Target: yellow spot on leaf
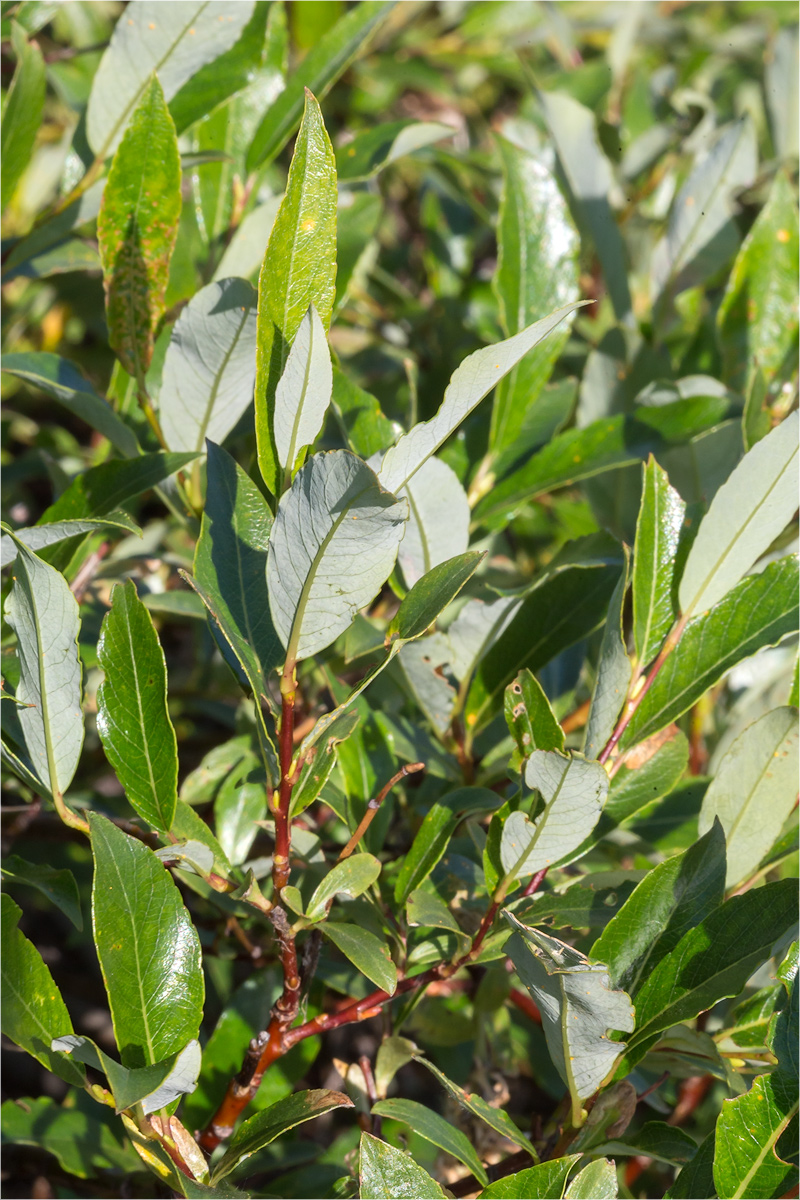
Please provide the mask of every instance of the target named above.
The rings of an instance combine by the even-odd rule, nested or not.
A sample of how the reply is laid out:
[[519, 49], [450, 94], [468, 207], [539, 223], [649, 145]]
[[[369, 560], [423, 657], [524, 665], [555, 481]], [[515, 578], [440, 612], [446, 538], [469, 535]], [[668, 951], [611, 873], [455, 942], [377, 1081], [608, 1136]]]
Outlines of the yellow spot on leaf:
[[779, 229], [776, 234], [776, 237], [778, 241], [784, 244], [790, 240], [790, 232], [785, 229]]

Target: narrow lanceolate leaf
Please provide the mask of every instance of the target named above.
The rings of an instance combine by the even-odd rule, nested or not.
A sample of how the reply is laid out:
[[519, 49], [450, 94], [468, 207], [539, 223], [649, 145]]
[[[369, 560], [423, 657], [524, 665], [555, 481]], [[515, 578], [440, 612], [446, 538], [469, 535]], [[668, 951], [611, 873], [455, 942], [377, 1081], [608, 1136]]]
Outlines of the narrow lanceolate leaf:
[[397, 986], [397, 971], [386, 946], [372, 933], [356, 925], [341, 923], [335, 923], [328, 921], [321, 926], [323, 933], [361, 973], [390, 995], [394, 994]]
[[329, 329], [335, 295], [337, 186], [334, 155], [317, 100], [307, 91], [303, 121], [296, 142], [284, 197], [275, 219], [259, 277], [255, 398], [259, 466], [269, 491], [280, 496], [281, 474], [276, 440], [275, 417], [276, 390], [293, 343], [310, 306], [314, 305], [324, 330]]
[[401, 905], [430, 873], [442, 857], [449, 841], [459, 822], [459, 817], [448, 805], [437, 803], [433, 804], [426, 815], [402, 864], [395, 887], [395, 902]]
[[[506, 335], [520, 333], [530, 322], [579, 299], [577, 255], [580, 243], [566, 204], [550, 171], [530, 154], [501, 137], [497, 141], [503, 166], [504, 184], [498, 226], [498, 265], [494, 283]], [[489, 452], [495, 457], [516, 444], [520, 454], [527, 448], [525, 435], [534, 406], [569, 335], [570, 321], [565, 321], [558, 331], [527, 354], [498, 387], [493, 404]]]
[[100, 433], [125, 457], [135, 457], [138, 452], [136, 436], [112, 408], [106, 400], [95, 392], [92, 386], [72, 363], [54, 354], [43, 352], [27, 352], [3, 355], [2, 369], [50, 395]]
[[514, 932], [505, 946], [518, 974], [531, 993], [540, 1011], [549, 1051], [554, 1064], [570, 1091], [574, 1123], [579, 1123], [582, 1103], [598, 1089], [625, 1048], [625, 1043], [612, 1041], [606, 1036], [610, 1030], [634, 1031], [634, 1009], [625, 991], [612, 989], [607, 969], [602, 963], [592, 963], [582, 954], [563, 942], [527, 927], [507, 911], [503, 914]]
[[797, 507], [798, 479], [798, 432], [800, 420], [796, 411], [771, 433], [753, 446], [715, 495], [708, 513], [702, 522], [689, 554], [680, 584], [679, 603], [683, 613], [707, 610], [720, 601], [743, 577], [754, 563], [768, 548], [792, 517]]
[[403, 1099], [381, 1100], [372, 1106], [372, 1114], [404, 1122], [416, 1133], [460, 1161], [484, 1184], [488, 1183], [488, 1176], [475, 1150], [466, 1135], [449, 1121], [421, 1103]]
[[436, 1181], [405, 1152], [365, 1132], [361, 1134], [359, 1178], [360, 1182], [359, 1196], [364, 1200], [399, 1200], [403, 1198], [418, 1200], [443, 1200], [445, 1193]]
[[233, 1170], [238, 1164], [285, 1132], [338, 1107], [353, 1108], [352, 1101], [344, 1094], [333, 1090], [319, 1089], [298, 1092], [263, 1110], [243, 1123], [232, 1138], [224, 1155], [215, 1166], [212, 1175], [212, 1183], [216, 1184]]
[[167, 708], [167, 679], [164, 655], [149, 613], [139, 598], [133, 580], [114, 587], [111, 608], [104, 618], [97, 650], [99, 663], [105, 672], [105, 679], [97, 693], [97, 727], [106, 755], [114, 768], [132, 807], [155, 828], [165, 832], [171, 826], [177, 802], [177, 742]]
[[588, 758], [597, 758], [613, 731], [627, 693], [632, 673], [632, 665], [626, 650], [623, 623], [623, 612], [627, 590], [629, 553], [625, 547], [626, 562], [624, 570], [609, 604], [608, 615], [601, 645], [600, 654], [585, 737], [584, 752]]
[[454, 471], [440, 459], [430, 458], [398, 495], [407, 497], [409, 504], [409, 517], [398, 554], [398, 559], [406, 586], [412, 586], [435, 566], [465, 552], [469, 543], [470, 508], [466, 493]]
[[387, 166], [401, 158], [454, 134], [454, 127], [437, 122], [416, 122], [412, 120], [399, 120], [378, 125], [358, 134], [337, 152], [337, 172], [340, 180], [350, 182], [365, 180], [376, 175]]
[[155, 0], [143, 0], [118, 20], [93, 82], [87, 113], [87, 134], [89, 143], [96, 156], [104, 157], [115, 149], [130, 117], [147, 89], [152, 73], [157, 72], [167, 101], [201, 68], [233, 46], [250, 18], [253, 8], [252, 0], [231, 6], [223, 0], [195, 0], [175, 6], [165, 5]]
[[268, 550], [273, 519], [265, 500], [254, 483], [228, 453], [212, 442], [207, 443], [207, 499], [194, 561], [195, 581], [202, 598], [241, 669], [255, 697], [269, 701], [268, 676], [282, 660], [282, 650], [270, 617], [265, 574]]
[[671, 295], [702, 282], [733, 256], [738, 247], [738, 236], [733, 220], [732, 197], [736, 190], [749, 185], [755, 176], [757, 167], [757, 148], [754, 128], [749, 116], [722, 128], [711, 147], [701, 152], [672, 206], [667, 233], [655, 248], [651, 273], [654, 299], [663, 294]]
[[154, 75], [147, 85], [113, 161], [102, 200], [97, 229], [104, 279], [109, 342], [126, 371], [142, 386], [152, 357], [156, 326], [163, 312], [170, 260], [176, 237], [181, 208], [179, 155], [174, 125], [167, 109], [159, 81]]
[[725, 888], [725, 840], [721, 826], [717, 823], [688, 850], [665, 860], [646, 875], [592, 947], [591, 957], [606, 964], [614, 986], [624, 987], [634, 998], [651, 971], [677, 944], [686, 932], [715, 909], [723, 901]]
[[798, 1110], [797, 1086], [792, 1087], [779, 1073], [775, 1075], [759, 1075], [746, 1095], [723, 1101], [715, 1132], [715, 1148], [713, 1174], [718, 1195], [737, 1200], [769, 1200], [776, 1196], [783, 1196], [797, 1185], [797, 1167], [781, 1158], [777, 1148], [778, 1141], [796, 1117]]
[[608, 199], [614, 185], [610, 165], [599, 143], [593, 113], [566, 93], [537, 92], [562, 167], [580, 217], [581, 226], [589, 232], [600, 260], [616, 317], [619, 322], [629, 323], [632, 317], [623, 241]]
[[370, 37], [389, 14], [394, 5], [394, 0], [362, 0], [319, 39], [303, 60], [302, 67], [291, 76], [284, 91], [269, 108], [254, 135], [247, 157], [247, 170], [252, 171], [263, 162], [272, 161], [298, 126], [303, 110], [306, 88], [322, 99], [333, 84], [364, 49]]
[[533, 874], [565, 856], [586, 838], [597, 823], [608, 793], [608, 777], [603, 767], [577, 755], [567, 756], [555, 751], [536, 750], [530, 755], [525, 768], [525, 781], [528, 787], [539, 792], [545, 803], [541, 812], [533, 822], [521, 811], [511, 813], [504, 823], [500, 849], [501, 860], [509, 881]]
[[10, 855], [0, 860], [0, 870], [4, 878], [15, 884], [22, 884], [35, 887], [63, 912], [78, 930], [84, 928], [78, 887], [72, 871], [65, 869], [58, 869], [38, 863], [31, 863], [15, 855]]
[[694, 1018], [723, 998], [738, 995], [754, 970], [768, 956], [773, 945], [796, 919], [796, 890], [791, 880], [783, 880], [726, 901], [685, 934], [673, 951], [664, 958], [649, 975], [636, 998], [637, 1027], [626, 1058], [628, 1070], [650, 1048], [659, 1033], [677, 1023]]
[[12, 41], [17, 60], [17, 64], [5, 101], [2, 117], [1, 145], [3, 168], [0, 198], [0, 209], [5, 209], [30, 158], [41, 123], [46, 87], [45, 64], [37, 44], [28, 42], [21, 27], [14, 21], [11, 26]]
[[792, 187], [784, 171], [776, 175], [766, 204], [761, 210], [736, 258], [717, 317], [718, 338], [722, 352], [724, 379], [729, 386], [743, 394], [748, 391], [758, 370], [768, 384], [780, 370], [797, 339], [798, 319], [796, 305], [796, 266], [799, 250], [797, 205]]
[[360, 895], [376, 882], [381, 870], [381, 863], [372, 855], [364, 853], [353, 855], [333, 867], [315, 890], [307, 906], [306, 915], [310, 920], [316, 920], [325, 915], [329, 903], [337, 894], [351, 899]]
[[57, 796], [63, 795], [73, 778], [83, 745], [84, 721], [81, 705], [81, 669], [77, 643], [80, 622], [78, 606], [63, 576], [36, 556], [21, 542], [17, 542], [17, 557], [14, 569], [14, 585], [7, 602], [6, 616], [17, 635], [20, 677], [15, 696], [20, 703], [18, 716], [32, 766], [50, 793]]
[[530, 1141], [519, 1129], [511, 1118], [502, 1110], [491, 1105], [480, 1096], [464, 1090], [452, 1081], [435, 1065], [420, 1055], [416, 1059], [429, 1070], [446, 1090], [466, 1112], [484, 1122], [497, 1133], [530, 1154], [533, 1158], [537, 1158], [536, 1152]]
[[452, 375], [438, 413], [430, 421], [419, 423], [386, 452], [379, 473], [382, 485], [393, 492], [403, 488], [424, 463], [428, 460], [485, 396], [512, 370], [525, 354], [550, 334], [566, 316], [581, 305], [570, 304], [531, 325], [507, 340], [476, 351], [463, 361]]
[[307, 449], [320, 433], [331, 398], [333, 385], [332, 366], [324, 328], [313, 302], [302, 320], [288, 355], [283, 373], [277, 385], [275, 396], [274, 425], [275, 444], [279, 465], [283, 472], [283, 490], [290, 485], [292, 475], [296, 467], [302, 464]]
[[24, 1049], [50, 1070], [71, 1084], [83, 1086], [85, 1078], [83, 1069], [50, 1048], [53, 1038], [72, 1031], [72, 1023], [65, 1004], [49, 970], [35, 947], [17, 927], [22, 911], [5, 891], [0, 899], [2, 906], [2, 981], [3, 985], [2, 1032], [15, 1043]]
[[534, 1166], [505, 1177], [491, 1184], [479, 1194], [479, 1200], [517, 1200], [521, 1197], [529, 1197], [533, 1200], [563, 1200], [565, 1184], [572, 1168], [579, 1161], [580, 1155], [571, 1155]]
[[642, 498], [637, 522], [633, 567], [633, 630], [636, 653], [640, 664], [645, 665], [655, 657], [677, 615], [673, 598], [673, 582], [676, 554], [686, 506], [677, 491], [670, 486], [666, 473], [651, 456], [643, 468]]
[[797, 798], [798, 746], [797, 713], [793, 707], [782, 707], [769, 712], [746, 728], [723, 757], [703, 800], [698, 827], [700, 833], [705, 832], [718, 817], [725, 832], [727, 847], [727, 867], [726, 888], [732, 888], [753, 873], [778, 838], [784, 823], [794, 806]]
[[206, 438], [218, 444], [222, 443], [252, 402], [255, 374], [256, 320], [256, 292], [245, 279], [229, 278], [209, 284], [194, 295], [174, 326], [165, 359], [159, 398], [159, 420], [167, 444], [171, 449], [203, 451]]
[[433, 567], [418, 580], [403, 600], [397, 613], [390, 626], [389, 639], [405, 641], [421, 636], [458, 593], [475, 572], [485, 556], [484, 552], [473, 551], [458, 555]]
[[[56, 522], [14, 530], [15, 536], [31, 550], [35, 552], [77, 535], [105, 528], [128, 534], [142, 534], [139, 526], [122, 511], [102, 519], [90, 519]], [[17, 554], [16, 545], [10, 536], [5, 535], [0, 540], [1, 567], [9, 566], [15, 559]]]
[[328, 646], [347, 628], [356, 612], [372, 600], [392, 570], [407, 513], [407, 505], [383, 489], [369, 467], [347, 451], [334, 451], [313, 457], [298, 473], [290, 490], [281, 499], [270, 540], [267, 574], [270, 607], [275, 627], [290, 660], [309, 657]]
[[760, 574], [745, 578], [708, 614], [691, 622], [681, 638], [680, 651], [668, 657], [621, 739], [623, 747], [645, 740], [661, 730], [686, 711], [734, 665], [763, 647], [776, 644], [798, 628], [797, 593], [799, 564], [793, 555], [771, 564]]
[[155, 1063], [183, 1049], [197, 1035], [203, 1010], [204, 987], [199, 939], [174, 882], [149, 847], [122, 832], [107, 819], [93, 812], [89, 817], [95, 866], [93, 893], [94, 938], [110, 1006], [115, 1035], [123, 1066], [136, 1068]]
[[43, 522], [90, 518], [112, 513], [118, 506], [156, 486], [197, 457], [195, 453], [170, 453], [158, 451], [127, 460], [112, 460], [78, 475], [58, 499], [43, 515]]

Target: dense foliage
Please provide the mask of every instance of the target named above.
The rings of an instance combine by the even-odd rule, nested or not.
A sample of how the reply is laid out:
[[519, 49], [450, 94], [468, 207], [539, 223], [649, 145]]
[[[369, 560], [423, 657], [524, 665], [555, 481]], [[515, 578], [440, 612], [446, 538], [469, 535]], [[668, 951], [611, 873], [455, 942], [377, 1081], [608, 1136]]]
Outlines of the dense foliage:
[[794, 3], [633, 3], [149, 2], [3, 2], [3, 856], [4, 1170], [7, 1196], [364, 1197], [777, 1197], [797, 1195], [797, 463], [797, 15]]

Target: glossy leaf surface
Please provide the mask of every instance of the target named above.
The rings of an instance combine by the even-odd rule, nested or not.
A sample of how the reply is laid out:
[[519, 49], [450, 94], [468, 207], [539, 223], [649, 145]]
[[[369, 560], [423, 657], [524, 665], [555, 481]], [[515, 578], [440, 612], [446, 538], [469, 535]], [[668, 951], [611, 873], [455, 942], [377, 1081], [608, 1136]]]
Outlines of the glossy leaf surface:
[[359, 1178], [360, 1184], [359, 1196], [365, 1200], [439, 1200], [445, 1196], [444, 1191], [426, 1171], [415, 1163], [410, 1155], [365, 1132], [361, 1134]]
[[236, 1132], [223, 1156], [215, 1166], [212, 1175], [213, 1182], [217, 1183], [233, 1170], [238, 1164], [288, 1130], [337, 1108], [354, 1106], [347, 1096], [340, 1092], [324, 1089], [299, 1092], [266, 1109], [245, 1121]]
[[472, 1145], [464, 1133], [433, 1110], [415, 1101], [402, 1099], [382, 1100], [372, 1106], [373, 1114], [404, 1122], [416, 1133], [465, 1165], [483, 1183], [488, 1182], [488, 1177]]
[[625, 567], [609, 603], [608, 614], [601, 644], [595, 684], [593, 691], [585, 737], [584, 752], [588, 758], [597, 758], [613, 732], [627, 694], [632, 675], [632, 664], [627, 654], [625, 641], [624, 612], [628, 581], [628, 555], [626, 551]]
[[570, 1172], [580, 1156], [572, 1155], [540, 1164], [509, 1175], [493, 1183], [479, 1193], [479, 1200], [520, 1200], [524, 1197], [528, 1200], [562, 1200], [567, 1179]]
[[636, 528], [632, 577], [633, 593], [633, 629], [636, 655], [643, 666], [652, 661], [677, 616], [673, 594], [673, 583], [678, 545], [686, 507], [679, 494], [670, 485], [667, 476], [652, 456], [643, 468], [642, 498]]
[[336, 895], [341, 895], [348, 899], [353, 899], [368, 889], [377, 879], [381, 870], [381, 863], [372, 855], [364, 853], [353, 855], [334, 866], [317, 887], [307, 905], [306, 916], [313, 921], [324, 916], [329, 903]]
[[327, 922], [322, 927], [323, 934], [340, 950], [359, 971], [379, 987], [391, 995], [397, 989], [397, 972], [386, 947], [375, 935], [367, 930], [351, 924]]

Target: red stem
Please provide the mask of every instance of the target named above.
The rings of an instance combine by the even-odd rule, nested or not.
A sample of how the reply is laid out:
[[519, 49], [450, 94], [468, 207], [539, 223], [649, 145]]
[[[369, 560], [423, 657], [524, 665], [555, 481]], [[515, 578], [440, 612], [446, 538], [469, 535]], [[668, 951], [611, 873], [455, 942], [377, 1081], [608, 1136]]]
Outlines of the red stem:
[[679, 641], [688, 619], [688, 615], [684, 614], [678, 621], [666, 639], [642, 686], [634, 698], [628, 701], [621, 717], [607, 743], [598, 757], [598, 761], [602, 764], [606, 762], [617, 745], [630, 722], [653, 683], [667, 658]]

